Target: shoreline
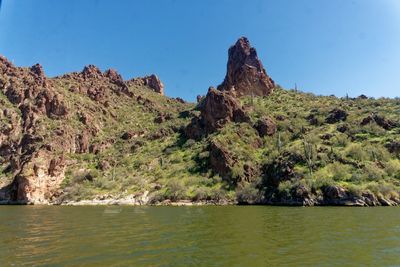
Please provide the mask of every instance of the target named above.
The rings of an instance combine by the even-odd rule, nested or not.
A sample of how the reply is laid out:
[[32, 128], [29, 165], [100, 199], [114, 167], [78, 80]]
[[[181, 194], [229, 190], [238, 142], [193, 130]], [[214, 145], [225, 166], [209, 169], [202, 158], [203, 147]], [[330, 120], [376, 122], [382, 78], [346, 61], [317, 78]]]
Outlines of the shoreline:
[[228, 200], [216, 201], [209, 200], [207, 201], [201, 201], [181, 200], [177, 201], [165, 200], [161, 202], [151, 203], [147, 201], [143, 201], [122, 199], [104, 199], [102, 200], [96, 199], [90, 200], [71, 201], [57, 202], [38, 202], [34, 203], [30, 202], [12, 201], [0, 201], [0, 206], [14, 206], [23, 205], [46, 206], [171, 206], [175, 207], [188, 206], [270, 206], [293, 207], [327, 207], [331, 206], [342, 207], [369, 207], [400, 206], [398, 202], [391, 200], [384, 199], [379, 202], [369, 205], [363, 201], [359, 200], [347, 200], [324, 203], [301, 202], [293, 201], [286, 202], [282, 201], [278, 202], [268, 201], [260, 203], [240, 203], [236, 201], [226, 201]]

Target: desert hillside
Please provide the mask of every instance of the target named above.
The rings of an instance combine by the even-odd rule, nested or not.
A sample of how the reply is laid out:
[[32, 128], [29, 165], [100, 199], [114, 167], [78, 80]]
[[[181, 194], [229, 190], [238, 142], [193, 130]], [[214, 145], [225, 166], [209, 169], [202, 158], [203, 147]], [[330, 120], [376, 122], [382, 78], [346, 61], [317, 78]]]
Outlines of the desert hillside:
[[72, 201], [118, 199], [135, 204], [152, 204], [185, 201], [222, 204], [228, 203], [303, 205], [354, 205], [361, 206], [396, 205], [400, 203], [400, 99], [373, 99], [363, 95], [356, 98], [315, 95], [282, 88], [269, 77], [255, 50], [244, 36], [228, 50], [227, 75], [216, 89], [211, 87], [200, 96], [196, 104], [164, 96], [164, 85], [156, 75], [125, 80], [114, 70], [101, 71], [91, 64], [80, 71], [49, 79], [39, 64], [29, 67], [16, 67], [4, 57], [0, 58], [0, 197], [1, 203], [47, 203], [60, 204]]

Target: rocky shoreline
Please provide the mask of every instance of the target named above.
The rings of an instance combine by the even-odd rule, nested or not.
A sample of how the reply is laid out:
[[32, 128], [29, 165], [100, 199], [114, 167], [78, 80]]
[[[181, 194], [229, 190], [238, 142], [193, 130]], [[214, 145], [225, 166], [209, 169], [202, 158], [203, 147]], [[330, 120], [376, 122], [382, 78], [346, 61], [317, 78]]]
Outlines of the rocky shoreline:
[[98, 197], [93, 199], [89, 199], [76, 201], [57, 201], [51, 202], [31, 203], [16, 201], [0, 201], [0, 205], [37, 205], [60, 206], [285, 206], [300, 207], [334, 206], [357, 207], [367, 207], [390, 206], [400, 206], [400, 200], [396, 199], [389, 199], [381, 197], [368, 198], [364, 197], [358, 198], [347, 198], [331, 200], [303, 199], [305, 200], [281, 200], [277, 201], [273, 200], [265, 200], [253, 203], [242, 203], [237, 201], [227, 200], [205, 200], [201, 201], [183, 200], [171, 201], [173, 200], [167, 199], [162, 201], [154, 202], [149, 199], [147, 195], [137, 196], [130, 195], [122, 198], [106, 198]]

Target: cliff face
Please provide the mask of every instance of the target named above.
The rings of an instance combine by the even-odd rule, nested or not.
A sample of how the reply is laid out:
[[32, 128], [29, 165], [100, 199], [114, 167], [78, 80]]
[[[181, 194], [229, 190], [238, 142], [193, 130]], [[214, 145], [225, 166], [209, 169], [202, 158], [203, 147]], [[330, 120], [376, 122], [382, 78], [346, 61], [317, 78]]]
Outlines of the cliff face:
[[223, 83], [218, 88], [219, 90], [226, 91], [233, 91], [239, 96], [247, 95], [262, 96], [269, 95], [273, 90], [275, 86], [274, 82], [267, 74], [262, 63], [259, 59], [255, 48], [251, 47], [249, 40], [245, 37], [241, 37], [233, 46], [229, 48], [228, 55], [227, 72]]
[[[142, 96], [136, 96], [129, 86], [115, 70], [108, 70], [103, 73], [94, 65], [88, 65], [80, 72], [72, 73], [51, 79], [46, 77], [42, 67], [38, 64], [28, 68], [21, 68], [13, 66], [6, 58], [0, 57], [1, 116], [0, 139], [0, 161], [3, 171], [9, 179], [2, 179], [0, 194], [0, 199], [23, 203], [47, 203], [56, 199], [62, 194], [61, 185], [66, 176], [66, 168], [74, 163], [73, 154], [97, 153], [114, 141], [103, 140], [104, 130], [102, 123], [111, 123], [124, 114], [114, 114], [117, 104], [130, 102], [134, 105], [149, 109], [159, 110], [151, 102]], [[163, 87], [161, 82], [155, 75], [134, 79], [135, 85], [143, 90], [152, 90], [162, 93]], [[5, 181], [12, 182], [8, 185]]]

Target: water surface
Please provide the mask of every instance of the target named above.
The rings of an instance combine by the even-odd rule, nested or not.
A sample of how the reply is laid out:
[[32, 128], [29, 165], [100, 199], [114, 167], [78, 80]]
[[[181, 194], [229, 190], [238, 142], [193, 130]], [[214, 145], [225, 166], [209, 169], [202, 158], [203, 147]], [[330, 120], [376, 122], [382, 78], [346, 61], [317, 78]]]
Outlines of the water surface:
[[400, 209], [395, 207], [371, 208], [321, 207], [305, 208], [257, 206], [193, 207], [104, 207], [4, 206], [0, 206], [0, 266], [282, 266], [400, 266]]

